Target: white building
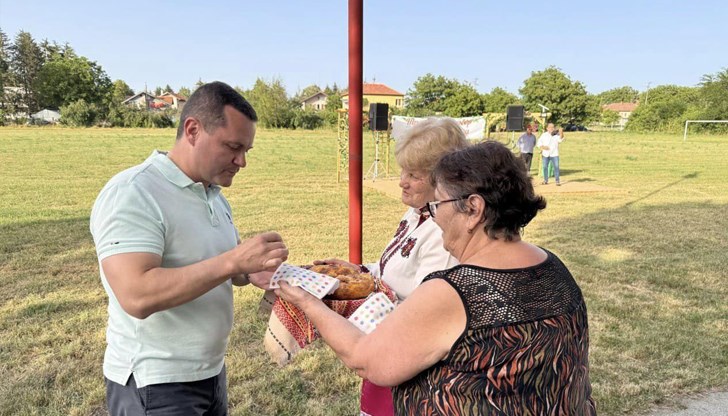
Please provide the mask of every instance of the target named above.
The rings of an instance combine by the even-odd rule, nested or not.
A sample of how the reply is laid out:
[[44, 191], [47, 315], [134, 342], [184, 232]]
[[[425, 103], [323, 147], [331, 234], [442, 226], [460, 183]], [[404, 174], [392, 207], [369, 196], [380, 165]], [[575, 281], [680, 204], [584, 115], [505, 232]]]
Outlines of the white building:
[[57, 111], [52, 110], [48, 109], [44, 109], [31, 115], [31, 119], [35, 122], [55, 124], [60, 120], [61, 114]]

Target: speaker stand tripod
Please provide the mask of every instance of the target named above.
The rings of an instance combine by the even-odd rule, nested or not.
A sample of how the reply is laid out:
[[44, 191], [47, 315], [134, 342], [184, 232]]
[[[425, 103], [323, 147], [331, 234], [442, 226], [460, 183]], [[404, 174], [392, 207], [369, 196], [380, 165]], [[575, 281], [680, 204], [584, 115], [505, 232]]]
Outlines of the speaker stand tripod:
[[374, 182], [380, 174], [380, 167], [384, 167], [380, 160], [379, 151], [379, 147], [381, 139], [380, 135], [380, 131], [372, 131], [375, 143], [375, 154], [374, 161], [367, 172], [364, 178], [371, 178]]

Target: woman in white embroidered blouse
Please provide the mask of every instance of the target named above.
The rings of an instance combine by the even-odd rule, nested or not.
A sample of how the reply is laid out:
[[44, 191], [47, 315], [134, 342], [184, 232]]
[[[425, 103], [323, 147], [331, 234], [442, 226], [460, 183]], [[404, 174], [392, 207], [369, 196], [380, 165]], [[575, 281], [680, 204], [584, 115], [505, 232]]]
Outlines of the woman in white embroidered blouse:
[[[399, 185], [402, 189], [401, 201], [409, 207], [402, 218], [392, 240], [385, 248], [378, 262], [360, 266], [338, 259], [330, 259], [314, 262], [318, 264], [344, 264], [358, 269], [367, 268], [374, 276], [379, 277], [393, 289], [400, 300], [405, 299], [422, 281], [430, 272], [448, 269], [458, 263], [443, 247], [441, 229], [421, 209], [430, 201], [434, 200], [435, 189], [430, 178], [432, 171], [441, 157], [448, 153], [467, 147], [468, 143], [462, 128], [452, 118], [429, 118], [410, 128], [401, 139], [397, 141], [395, 148], [396, 159], [401, 168], [400, 181]], [[381, 416], [394, 415], [390, 389], [386, 387], [380, 387], [364, 380], [362, 387], [361, 410], [362, 415]]]

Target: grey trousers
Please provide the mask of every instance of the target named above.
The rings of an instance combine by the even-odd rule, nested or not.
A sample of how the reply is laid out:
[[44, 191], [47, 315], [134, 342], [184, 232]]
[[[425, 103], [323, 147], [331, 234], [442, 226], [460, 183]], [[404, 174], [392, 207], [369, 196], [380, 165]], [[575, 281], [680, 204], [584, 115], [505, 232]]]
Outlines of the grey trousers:
[[190, 382], [155, 384], [137, 389], [133, 374], [124, 386], [106, 379], [107, 397], [107, 404], [110, 416], [184, 416], [191, 415], [208, 416], [228, 416], [228, 405], [225, 366], [217, 376], [202, 380]]

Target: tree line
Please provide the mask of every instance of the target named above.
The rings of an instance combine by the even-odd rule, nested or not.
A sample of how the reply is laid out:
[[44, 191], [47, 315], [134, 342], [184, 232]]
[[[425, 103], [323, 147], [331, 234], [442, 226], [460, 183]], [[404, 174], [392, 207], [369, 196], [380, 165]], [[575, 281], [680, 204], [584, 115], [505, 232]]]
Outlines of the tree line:
[[[516, 95], [498, 87], [483, 95], [470, 83], [428, 73], [418, 78], [406, 94], [404, 108], [390, 108], [392, 114], [415, 116], [440, 115], [459, 117], [478, 115], [485, 113], [503, 113], [508, 105], [522, 105], [533, 113], [541, 113], [540, 106], [548, 107], [551, 114], [549, 120], [557, 124], [573, 124], [614, 123], [619, 117], [615, 112], [602, 109], [605, 104], [626, 102], [639, 104], [625, 127], [633, 131], [678, 131], [687, 119], [728, 120], [728, 69], [703, 76], [696, 86], [660, 85], [642, 92], [626, 85], [596, 94], [590, 94], [583, 83], [572, 79], [559, 68], [551, 66], [539, 71], [532, 72]], [[28, 121], [33, 113], [45, 108], [60, 109], [62, 123], [76, 126], [169, 127], [175, 125], [176, 111], [148, 111], [125, 106], [121, 103], [135, 92], [122, 80], [112, 81], [98, 63], [76, 53], [70, 45], [46, 41], [37, 42], [29, 32], [20, 31], [12, 41], [0, 28], [0, 123]], [[236, 87], [255, 107], [263, 127], [312, 129], [327, 126], [336, 126], [343, 91], [335, 84], [323, 88], [312, 84], [289, 98], [281, 79], [258, 78], [250, 89]], [[319, 92], [327, 94], [327, 109], [320, 111], [302, 108], [301, 101]], [[204, 81], [200, 80], [193, 88], [180, 87], [177, 94], [187, 97]], [[168, 85], [152, 89], [155, 97], [173, 89]], [[727, 126], [711, 124], [698, 127], [706, 130], [725, 130]]]
[[124, 106], [121, 103], [135, 92], [122, 80], [112, 81], [100, 65], [77, 53], [68, 43], [62, 45], [48, 40], [37, 42], [29, 32], [20, 31], [12, 41], [0, 28], [0, 124], [14, 123], [23, 124], [32, 121], [31, 115], [42, 109], [60, 110], [62, 123], [75, 126], [87, 126], [98, 125], [128, 127], [173, 127], [173, 115], [169, 112], [150, 112]]

